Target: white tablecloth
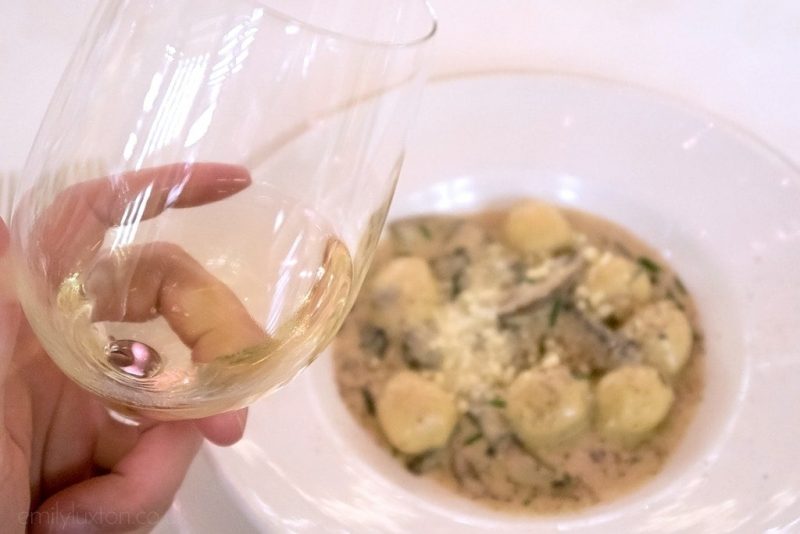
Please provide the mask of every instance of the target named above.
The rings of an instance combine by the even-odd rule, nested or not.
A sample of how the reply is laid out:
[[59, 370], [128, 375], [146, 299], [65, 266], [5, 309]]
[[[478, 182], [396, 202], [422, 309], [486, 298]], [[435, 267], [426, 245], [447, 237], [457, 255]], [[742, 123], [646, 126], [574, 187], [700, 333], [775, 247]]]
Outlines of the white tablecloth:
[[[800, 162], [800, 2], [793, 0], [538, 0], [431, 0], [441, 22], [434, 76], [465, 72], [527, 69], [576, 72], [623, 80], [679, 97], [742, 126], [796, 162]], [[53, 90], [96, 0], [0, 0], [0, 172], [21, 167]], [[159, 532], [252, 532], [233, 503], [222, 492], [206, 458], [198, 460], [179, 496], [179, 502], [159, 528]]]

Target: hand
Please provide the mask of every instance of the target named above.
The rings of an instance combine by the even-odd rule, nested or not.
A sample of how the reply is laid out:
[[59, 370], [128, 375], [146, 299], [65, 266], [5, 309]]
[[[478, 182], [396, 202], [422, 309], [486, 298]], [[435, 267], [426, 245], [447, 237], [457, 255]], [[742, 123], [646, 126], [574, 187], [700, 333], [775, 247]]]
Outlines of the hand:
[[[135, 428], [115, 421], [97, 399], [66, 378], [42, 349], [8, 288], [10, 275], [2, 260], [8, 253], [9, 233], [5, 223], [0, 219], [0, 431], [0, 525], [20, 531], [30, 528], [33, 532], [122, 532], [152, 528], [167, 510], [204, 437], [218, 444], [229, 445], [241, 438], [246, 418], [245, 410], [194, 421], [147, 423]], [[226, 198], [251, 184], [245, 169], [222, 165], [171, 166], [80, 184], [62, 193], [33, 227], [44, 263], [54, 281], [76, 262], [94, 260], [105, 233], [126, 207], [126, 196], [120, 202], [119, 187], [123, 187], [130, 200], [149, 186], [151, 198], [143, 218], [155, 217], [166, 207], [190, 207]], [[162, 300], [165, 286], [170, 285], [176, 303], [189, 298], [195, 285], [213, 286], [214, 302], [232, 313], [214, 314], [221, 322], [198, 315], [199, 326], [191, 321], [168, 321], [200, 358], [231, 338], [221, 334], [230, 328], [238, 329], [238, 336], [264, 337], [229, 290], [214, 280], [176, 246], [165, 256], [163, 243], [143, 252], [146, 266], [162, 266], [158, 277], [141, 277], [150, 299], [117, 305], [108, 298], [100, 307], [106, 315], [120, 315], [127, 320], [147, 320], [154, 306]], [[231, 325], [231, 317], [240, 318], [243, 324]], [[25, 216], [24, 201], [19, 210]]]

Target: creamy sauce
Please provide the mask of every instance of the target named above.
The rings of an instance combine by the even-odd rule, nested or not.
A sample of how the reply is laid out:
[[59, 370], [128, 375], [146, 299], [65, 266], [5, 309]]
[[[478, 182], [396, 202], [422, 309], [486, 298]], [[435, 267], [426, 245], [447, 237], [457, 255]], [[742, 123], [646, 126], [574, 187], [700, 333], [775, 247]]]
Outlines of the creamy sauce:
[[[351, 413], [376, 440], [415, 473], [439, 482], [460, 494], [488, 506], [514, 513], [552, 514], [570, 511], [614, 499], [636, 488], [659, 472], [687, 429], [703, 391], [703, 343], [695, 306], [675, 273], [656, 252], [627, 231], [610, 222], [579, 211], [561, 210], [581, 239], [579, 247], [610, 251], [639, 262], [653, 280], [651, 301], [669, 299], [685, 312], [695, 335], [688, 363], [670, 382], [675, 400], [667, 417], [649, 438], [632, 448], [610, 442], [592, 428], [565, 446], [529, 452], [509, 430], [503, 414], [502, 385], [490, 390], [489, 397], [459, 399], [459, 419], [445, 447], [417, 455], [406, 455], [391, 447], [375, 415], [375, 404], [387, 381], [398, 371], [412, 369], [429, 378], [437, 376], [437, 364], [408, 358], [409, 349], [372, 323], [374, 314], [369, 301], [370, 281], [394, 256], [411, 254], [425, 258], [434, 267], [443, 292], [451, 299], [456, 298], [458, 282], [442, 276], [441, 257], [453, 237], [453, 230], [462, 220], [477, 224], [487, 235], [475, 244], [464, 238], [470, 262], [490, 261], [486, 243], [503, 243], [502, 225], [508, 210], [498, 210], [462, 217], [423, 217], [395, 223], [380, 247], [365, 287], [335, 344], [336, 376], [340, 392]], [[524, 315], [523, 331], [535, 333], [508, 337], [517, 345], [514, 359], [506, 365], [516, 375], [531, 365], [531, 359], [542, 358], [541, 331], [562, 339], [561, 362], [569, 366], [572, 373], [595, 384], [604, 371], [618, 364], [592, 361], [586, 354], [601, 354], [608, 350], [577, 327], [579, 314], [570, 300], [560, 304], [566, 311], [556, 310], [550, 300]], [[620, 326], [609, 321], [608, 333], [617, 334]], [[445, 387], [455, 388], [445, 380]]]

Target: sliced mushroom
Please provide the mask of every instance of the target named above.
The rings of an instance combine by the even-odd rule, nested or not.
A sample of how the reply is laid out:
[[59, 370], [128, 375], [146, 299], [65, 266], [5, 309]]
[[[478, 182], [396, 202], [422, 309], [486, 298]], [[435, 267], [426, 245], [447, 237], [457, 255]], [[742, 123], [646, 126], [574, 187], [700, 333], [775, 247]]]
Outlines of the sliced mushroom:
[[584, 266], [584, 260], [578, 255], [570, 255], [556, 260], [549, 275], [541, 281], [533, 284], [528, 283], [520, 284], [512, 289], [499, 308], [499, 315], [501, 319], [507, 316], [526, 312], [546, 302], [561, 293], [567, 293], [576, 282]]
[[487, 405], [473, 410], [470, 412], [473, 422], [479, 425], [482, 434], [488, 443], [495, 446], [505, 439], [511, 437], [511, 429], [501, 410], [496, 407]]
[[434, 274], [438, 279], [448, 281], [450, 285], [449, 297], [454, 300], [468, 285], [468, 269], [472, 260], [466, 248], [458, 247], [447, 253], [433, 259], [431, 263]]
[[367, 353], [381, 359], [385, 357], [387, 349], [389, 345], [389, 340], [385, 330], [370, 324], [364, 324], [359, 332], [359, 346]]
[[401, 356], [404, 362], [412, 369], [434, 369], [440, 367], [443, 357], [442, 352], [432, 346], [432, 339], [436, 336], [433, 328], [429, 324], [425, 323], [407, 328], [402, 335], [401, 348]]
[[[563, 313], [561, 326], [563, 333], [560, 337], [566, 340], [580, 352], [585, 359], [588, 366], [588, 371], [606, 371], [627, 363], [634, 363], [641, 360], [641, 354], [638, 344], [621, 333], [612, 329], [603, 322], [575, 308], [571, 308]], [[599, 351], [590, 349], [599, 345], [606, 350]], [[580, 335], [575, 335], [576, 330]]]

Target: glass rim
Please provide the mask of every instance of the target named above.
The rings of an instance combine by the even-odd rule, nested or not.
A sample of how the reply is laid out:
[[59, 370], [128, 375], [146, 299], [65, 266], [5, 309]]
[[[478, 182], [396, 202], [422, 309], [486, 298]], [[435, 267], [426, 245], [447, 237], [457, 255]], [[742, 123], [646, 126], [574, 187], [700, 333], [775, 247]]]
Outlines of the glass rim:
[[429, 29], [420, 36], [411, 39], [395, 41], [360, 37], [312, 23], [287, 13], [267, 4], [270, 0], [250, 0], [254, 4], [262, 8], [273, 17], [293, 24], [307, 31], [329, 36], [355, 44], [380, 48], [412, 48], [430, 41], [437, 32], [439, 23], [435, 11], [428, 0], [417, 0], [428, 13]]

